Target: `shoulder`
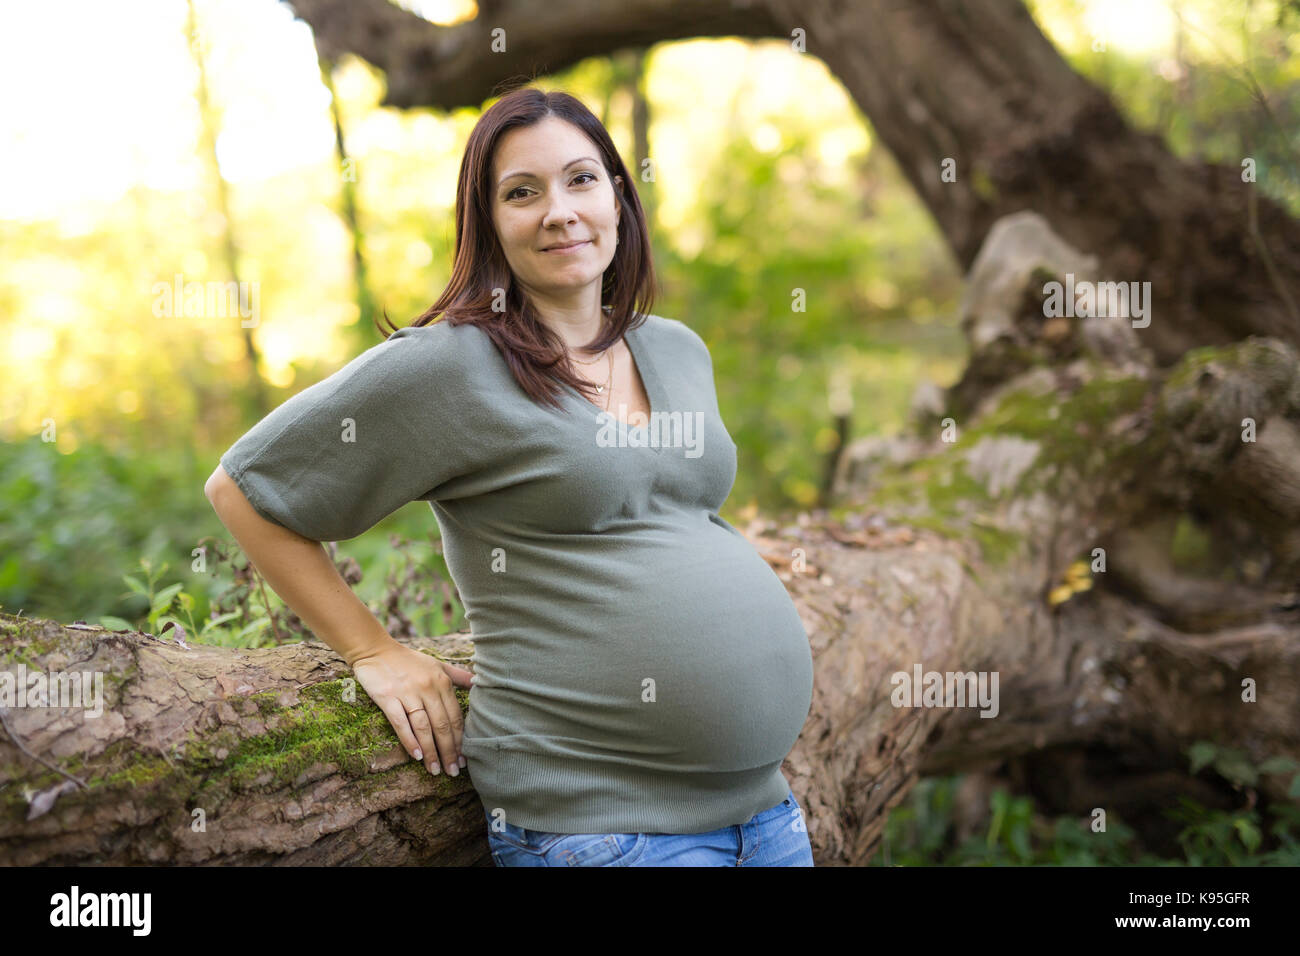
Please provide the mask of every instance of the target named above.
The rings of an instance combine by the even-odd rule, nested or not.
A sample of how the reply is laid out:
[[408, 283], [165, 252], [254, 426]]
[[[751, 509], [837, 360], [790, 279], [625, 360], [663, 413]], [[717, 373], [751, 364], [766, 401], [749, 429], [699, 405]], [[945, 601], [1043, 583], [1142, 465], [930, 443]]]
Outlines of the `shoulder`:
[[680, 350], [686, 353], [701, 355], [711, 362], [711, 358], [706, 343], [693, 329], [679, 320], [649, 313], [643, 326], [653, 337], [667, 348]]
[[487, 336], [476, 328], [454, 327], [438, 322], [427, 326], [410, 326], [396, 330], [384, 340], [365, 349], [332, 374], [299, 392], [290, 400], [293, 411], [309, 404], [371, 409], [379, 407], [398, 414], [413, 409], [462, 410], [474, 378], [474, 370], [481, 367], [476, 336]]
[[441, 320], [424, 326], [408, 326], [397, 330], [361, 355], [358, 360], [365, 360], [384, 372], [398, 378], [418, 378], [435, 375], [440, 378], [463, 379], [469, 374], [468, 370], [480, 367], [484, 350], [493, 348], [490, 338], [477, 326], [470, 324], [455, 326]]
[[432, 353], [453, 353], [477, 347], [481, 339], [486, 340], [486, 334], [474, 324], [452, 325], [444, 319], [422, 326], [409, 326], [397, 329], [380, 346], [400, 343], [401, 351], [415, 355], [422, 352]]

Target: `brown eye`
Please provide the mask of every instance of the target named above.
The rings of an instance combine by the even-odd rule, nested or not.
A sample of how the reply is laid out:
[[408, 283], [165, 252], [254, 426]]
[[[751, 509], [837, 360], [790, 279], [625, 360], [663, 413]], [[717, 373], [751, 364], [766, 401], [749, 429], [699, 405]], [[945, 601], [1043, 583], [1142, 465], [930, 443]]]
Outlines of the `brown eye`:
[[[504, 199], [508, 201], [512, 199], [515, 193], [528, 187], [520, 186], [514, 188], [504, 196]], [[588, 177], [590, 180], [594, 181], [598, 178], [593, 174], [589, 172], [582, 172], [575, 176], [574, 182], [577, 182], [578, 178], [584, 176]]]

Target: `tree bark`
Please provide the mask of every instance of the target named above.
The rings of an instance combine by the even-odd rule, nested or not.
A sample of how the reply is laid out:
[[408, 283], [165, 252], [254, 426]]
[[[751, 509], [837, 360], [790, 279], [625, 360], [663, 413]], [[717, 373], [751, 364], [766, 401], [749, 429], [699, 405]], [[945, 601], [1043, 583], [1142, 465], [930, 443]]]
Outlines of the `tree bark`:
[[[142, 634], [0, 615], [0, 671], [102, 674], [102, 715], [91, 717], [86, 707], [26, 706], [0, 709], [5, 732], [0, 742], [0, 865], [160, 864], [391, 865], [395, 864], [490, 865], [482, 806], [467, 775], [434, 777], [405, 754], [387, 720], [352, 677], [344, 661], [319, 641], [245, 650], [166, 641]], [[471, 644], [452, 634], [444, 638], [403, 640], [410, 646], [451, 657], [465, 656]]]

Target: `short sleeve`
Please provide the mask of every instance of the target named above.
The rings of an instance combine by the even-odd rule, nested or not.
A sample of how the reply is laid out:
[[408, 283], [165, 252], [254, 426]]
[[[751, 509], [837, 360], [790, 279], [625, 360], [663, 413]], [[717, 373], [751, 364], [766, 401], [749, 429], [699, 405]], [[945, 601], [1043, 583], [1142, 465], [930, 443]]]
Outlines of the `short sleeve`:
[[698, 374], [705, 376], [710, 386], [711, 397], [713, 401], [714, 411], [720, 415], [716, 387], [716, 376], [711, 353], [702, 337], [694, 329], [677, 319], [664, 319], [670, 326], [680, 332], [690, 343], [690, 354], [698, 356], [702, 359], [702, 369]]
[[261, 516], [316, 541], [339, 541], [356, 537], [402, 506], [416, 500], [435, 500], [440, 486], [473, 468], [459, 425], [455, 396], [464, 394], [454, 380], [458, 370], [450, 336], [434, 332], [435, 326], [402, 328], [351, 361], [339, 371], [290, 398], [237, 440], [220, 458], [221, 465]]

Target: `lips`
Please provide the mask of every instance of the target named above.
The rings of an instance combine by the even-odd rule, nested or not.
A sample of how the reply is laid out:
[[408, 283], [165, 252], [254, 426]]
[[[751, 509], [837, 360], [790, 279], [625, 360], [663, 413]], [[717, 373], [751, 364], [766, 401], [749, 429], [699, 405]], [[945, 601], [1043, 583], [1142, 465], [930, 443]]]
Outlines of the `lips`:
[[589, 242], [591, 240], [579, 240], [569, 243], [554, 245], [550, 247], [546, 247], [541, 251], [557, 251], [572, 248]]

